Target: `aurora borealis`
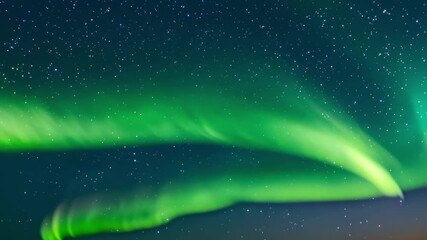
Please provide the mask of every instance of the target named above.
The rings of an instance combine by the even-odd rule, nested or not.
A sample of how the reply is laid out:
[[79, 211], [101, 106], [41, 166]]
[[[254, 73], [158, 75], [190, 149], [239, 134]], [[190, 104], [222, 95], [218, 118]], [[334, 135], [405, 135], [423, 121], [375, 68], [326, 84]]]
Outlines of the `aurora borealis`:
[[[427, 137], [427, 89], [426, 80], [427, 4], [421, 1], [406, 3], [395, 1], [358, 2], [354, 1], [193, 1], [44, 1], [33, 3], [6, 0], [0, 2], [0, 156], [2, 160], [0, 238], [56, 240], [80, 238], [86, 239], [308, 239], [319, 236], [331, 239], [423, 239], [422, 225], [426, 223], [424, 198], [427, 185]], [[242, 206], [254, 215], [239, 218]], [[296, 221], [288, 212], [301, 217]], [[344, 208], [345, 214], [337, 215]]]

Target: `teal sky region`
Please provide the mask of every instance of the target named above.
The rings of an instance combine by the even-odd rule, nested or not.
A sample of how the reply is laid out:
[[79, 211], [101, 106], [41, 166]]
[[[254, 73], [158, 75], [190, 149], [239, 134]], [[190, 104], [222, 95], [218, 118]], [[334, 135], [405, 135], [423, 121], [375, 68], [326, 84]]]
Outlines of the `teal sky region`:
[[[21, 196], [7, 193], [6, 189], [19, 189], [36, 186], [29, 200], [45, 202], [36, 213], [31, 211], [7, 215], [0, 219], [17, 229], [22, 215], [31, 220], [32, 238], [55, 240], [112, 233], [119, 238], [140, 230], [148, 231], [165, 226], [195, 214], [209, 218], [210, 214], [245, 204], [261, 203], [290, 204], [365, 201], [387, 196], [401, 202], [414, 191], [422, 191], [426, 187], [427, 147], [426, 141], [427, 123], [426, 3], [419, 1], [408, 3], [393, 1], [358, 2], [294, 1], [197, 1], [193, 2], [163, 1], [125, 1], [57, 2], [39, 1], [31, 5], [22, 1], [0, 1], [0, 56], [0, 156], [9, 172], [2, 174], [23, 183], [19, 185], [2, 178], [2, 205], [7, 206]], [[160, 148], [155, 155], [160, 156], [155, 170], [150, 170], [148, 153]], [[363, 232], [365, 238], [379, 239], [391, 233]], [[116, 164], [127, 171], [100, 170], [103, 166]], [[30, 166], [45, 174], [30, 178]], [[28, 158], [27, 164], [11, 163], [24, 156]], [[177, 147], [192, 150], [175, 153]], [[134, 151], [133, 157], [128, 157], [128, 151]], [[32, 161], [42, 163], [34, 168]], [[57, 176], [60, 171], [68, 178]]]

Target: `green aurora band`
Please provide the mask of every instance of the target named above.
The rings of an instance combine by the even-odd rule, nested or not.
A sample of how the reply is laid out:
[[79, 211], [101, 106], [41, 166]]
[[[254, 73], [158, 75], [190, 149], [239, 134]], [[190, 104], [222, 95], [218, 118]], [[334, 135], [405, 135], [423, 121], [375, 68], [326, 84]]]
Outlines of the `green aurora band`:
[[105, 232], [117, 232], [151, 228], [164, 224], [177, 217], [190, 214], [207, 212], [224, 208], [239, 202], [268, 202], [317, 201], [355, 199], [377, 196], [402, 196], [402, 190], [417, 187], [425, 183], [424, 177], [412, 178], [410, 172], [402, 171], [396, 159], [349, 120], [335, 117], [312, 99], [289, 97], [280, 99], [257, 101], [233, 93], [217, 94], [213, 92], [187, 89], [177, 91], [161, 89], [163, 91], [151, 91], [145, 96], [134, 94], [123, 102], [121, 97], [113, 94], [88, 100], [81, 100], [84, 104], [65, 100], [47, 105], [40, 103], [22, 103], [7, 98], [2, 102], [9, 102], [0, 106], [0, 151], [80, 149], [121, 146], [129, 144], [142, 145], [185, 143], [215, 144], [282, 153], [314, 160], [324, 163], [340, 172], [325, 183], [325, 174], [260, 173], [242, 174], [238, 171], [219, 174], [202, 180], [178, 183], [156, 190], [155, 194], [146, 195], [138, 193], [113, 200], [107, 196], [76, 200], [59, 206], [52, 217], [46, 219], [42, 225], [41, 234], [44, 240], [62, 239]]

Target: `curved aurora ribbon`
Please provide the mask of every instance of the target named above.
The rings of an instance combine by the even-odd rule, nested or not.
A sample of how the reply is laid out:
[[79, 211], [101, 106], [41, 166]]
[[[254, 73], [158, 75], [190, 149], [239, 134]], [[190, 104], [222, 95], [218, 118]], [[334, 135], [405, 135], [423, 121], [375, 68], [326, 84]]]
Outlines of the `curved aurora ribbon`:
[[[123, 198], [102, 195], [80, 199], [69, 203], [64, 203], [57, 208], [52, 218], [47, 218], [43, 224], [41, 230], [42, 238], [46, 240], [61, 239], [65, 237], [75, 237], [100, 233], [110, 233], [152, 228], [169, 222], [177, 217], [223, 209], [239, 202], [291, 202], [340, 200], [365, 198], [382, 195], [373, 186], [350, 175], [339, 171], [332, 177], [325, 174], [318, 174], [311, 172], [299, 173], [272, 171], [263, 174], [258, 171], [247, 172], [240, 170], [238, 172], [224, 173], [208, 178], [199, 178], [190, 182], [174, 183], [153, 192], [135, 192], [131, 194], [127, 193]], [[329, 181], [324, 181], [329, 177]]]
[[[196, 143], [218, 144], [285, 153], [320, 161], [360, 176], [376, 188], [370, 188], [363, 184], [367, 190], [352, 194], [331, 195], [332, 192], [343, 192], [333, 186], [320, 186], [317, 192], [311, 198], [295, 189], [298, 184], [290, 186], [285, 183], [290, 180], [280, 174], [265, 176], [260, 179], [261, 185], [244, 185], [246, 178], [241, 176], [234, 182], [229, 183], [220, 176], [207, 180], [205, 186], [184, 185], [179, 193], [173, 190], [161, 191], [157, 198], [153, 197], [121, 200], [119, 205], [105, 202], [87, 206], [78, 202], [68, 207], [59, 207], [51, 219], [46, 220], [42, 228], [42, 236], [45, 240], [86, 235], [100, 232], [125, 231], [155, 227], [179, 216], [194, 213], [210, 211], [226, 207], [241, 201], [258, 201], [327, 200], [377, 195], [402, 196], [401, 189], [386, 168], [393, 166], [395, 159], [382, 148], [354, 126], [346, 126], [318, 106], [307, 100], [301, 100], [297, 105], [270, 102], [266, 101], [260, 103], [230, 95], [217, 95], [206, 92], [180, 91], [179, 95], [173, 92], [163, 92], [144, 97], [136, 96], [133, 101], [120, 101], [119, 97], [111, 97], [107, 99], [97, 98], [79, 105], [64, 101], [48, 105], [28, 103], [24, 104], [12, 103], [0, 106], [0, 151], [15, 151], [25, 149], [41, 149], [48, 150], [103, 147], [131, 144]], [[206, 187], [206, 185], [224, 183], [219, 187]], [[307, 184], [302, 178], [300, 183]], [[305, 186], [314, 186], [311, 182]], [[283, 106], [294, 106], [287, 109]]]
[[[0, 134], [0, 150], [39, 149], [51, 149], [111, 146], [129, 144], [193, 143], [210, 143], [273, 151], [292, 154], [325, 162], [345, 169], [366, 179], [388, 196], [402, 195], [400, 189], [391, 176], [380, 164], [394, 161], [392, 156], [359, 131], [351, 130], [325, 113], [325, 117], [318, 114], [321, 110], [307, 101], [301, 101], [304, 106], [293, 107], [292, 114], [281, 114], [279, 110], [266, 110], [262, 107], [239, 101], [231, 97], [217, 96], [207, 93], [196, 96], [190, 92], [183, 92], [179, 94], [170, 95], [166, 93], [162, 95], [140, 100], [141, 104], [128, 102], [125, 108], [118, 103], [111, 103], [107, 106], [118, 106], [120, 113], [116, 112], [110, 108], [102, 109], [86, 104], [87, 110], [98, 109], [94, 112], [83, 112], [76, 109], [71, 116], [60, 112], [51, 113], [45, 107], [34, 105], [16, 107], [18, 104], [1, 107]], [[72, 104], [67, 103], [60, 105], [69, 110]], [[106, 101], [100, 100], [97, 106], [103, 105]]]

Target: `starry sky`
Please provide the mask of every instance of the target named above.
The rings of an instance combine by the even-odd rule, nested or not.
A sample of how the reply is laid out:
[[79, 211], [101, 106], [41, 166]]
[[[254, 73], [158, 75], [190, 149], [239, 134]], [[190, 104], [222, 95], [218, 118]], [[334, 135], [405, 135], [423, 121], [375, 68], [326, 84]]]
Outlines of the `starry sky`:
[[303, 1], [299, 0], [235, 1], [114, 1], [110, 0], [76, 1], [44, 0], [38, 1], [0, 0], [0, 194], [0, 239], [70, 239], [257, 239], [426, 239], [427, 179], [424, 172], [427, 167], [427, 53], [427, 3], [423, 1]]

